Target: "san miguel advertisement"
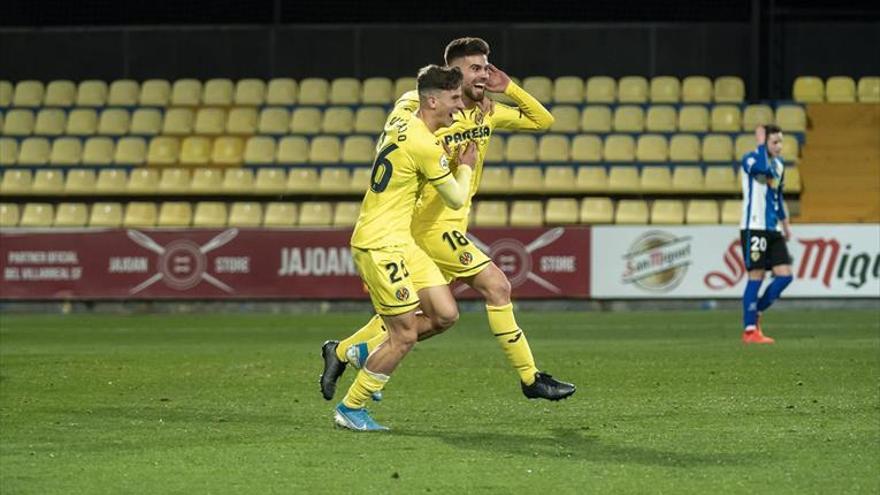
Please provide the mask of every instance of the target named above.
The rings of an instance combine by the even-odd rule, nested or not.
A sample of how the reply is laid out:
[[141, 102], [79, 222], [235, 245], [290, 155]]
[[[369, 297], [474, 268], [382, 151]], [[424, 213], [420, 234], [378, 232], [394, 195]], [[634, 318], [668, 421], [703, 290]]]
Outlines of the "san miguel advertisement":
[[[593, 229], [591, 284], [592, 296], [596, 298], [741, 298], [748, 276], [736, 226], [676, 227], [648, 226], [644, 227], [597, 227]], [[785, 292], [785, 297], [810, 297], [833, 298], [853, 297], [880, 298], [880, 225], [796, 225], [792, 227], [793, 238], [786, 244], [793, 259], [792, 269], [794, 281]]]
[[[283, 299], [368, 299], [355, 267], [349, 247], [350, 231], [333, 229], [285, 230], [229, 229], [56, 229], [40, 231], [11, 229], [0, 232], [0, 299], [223, 299], [230, 298]], [[468, 234], [470, 239], [492, 256], [496, 263], [509, 276], [515, 297], [530, 298], [588, 297], [590, 231], [586, 228], [533, 229], [478, 229]], [[480, 297], [465, 286], [453, 288], [459, 297]]]

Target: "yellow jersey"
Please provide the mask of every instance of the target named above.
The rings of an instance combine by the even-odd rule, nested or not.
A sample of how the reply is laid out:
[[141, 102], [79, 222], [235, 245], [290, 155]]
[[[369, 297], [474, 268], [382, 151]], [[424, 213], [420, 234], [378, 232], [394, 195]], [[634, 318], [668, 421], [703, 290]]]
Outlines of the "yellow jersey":
[[449, 159], [436, 136], [432, 134], [425, 123], [413, 111], [392, 117], [387, 121], [376, 149], [376, 156], [372, 167], [370, 187], [365, 194], [358, 219], [351, 238], [351, 246], [362, 249], [376, 249], [414, 243], [410, 227], [417, 199], [427, 182], [437, 187], [453, 178]]

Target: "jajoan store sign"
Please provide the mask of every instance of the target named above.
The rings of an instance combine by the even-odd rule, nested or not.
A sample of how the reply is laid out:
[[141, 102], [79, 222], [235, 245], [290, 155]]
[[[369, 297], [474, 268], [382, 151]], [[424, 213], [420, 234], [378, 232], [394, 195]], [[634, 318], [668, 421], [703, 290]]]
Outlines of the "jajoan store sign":
[[[593, 228], [591, 279], [592, 296], [596, 298], [741, 298], [747, 276], [737, 226], [666, 227], [662, 226], [625, 227], [607, 226]], [[785, 291], [785, 297], [807, 297], [828, 298], [847, 297], [880, 298], [880, 225], [796, 225], [792, 226], [793, 238], [786, 243], [793, 260], [792, 269], [795, 282]]]

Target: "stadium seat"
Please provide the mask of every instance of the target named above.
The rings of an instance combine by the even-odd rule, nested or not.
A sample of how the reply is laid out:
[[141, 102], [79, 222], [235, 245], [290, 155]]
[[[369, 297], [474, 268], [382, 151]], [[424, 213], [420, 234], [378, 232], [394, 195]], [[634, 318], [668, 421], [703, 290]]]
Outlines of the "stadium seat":
[[176, 106], [185, 106], [194, 107], [199, 106], [202, 96], [202, 85], [201, 81], [194, 79], [179, 79], [174, 82], [171, 91], [171, 105]]
[[293, 79], [287, 78], [274, 78], [269, 81], [266, 92], [265, 105], [275, 105], [288, 106], [297, 103], [297, 99], [299, 92], [299, 88], [297, 84]]
[[206, 81], [203, 89], [201, 101], [203, 105], [228, 106], [233, 103], [234, 83], [229, 79], [218, 78]]
[[160, 207], [157, 223], [157, 227], [189, 227], [192, 222], [192, 205], [188, 202], [174, 201], [172, 202], [163, 202]]
[[701, 142], [697, 136], [690, 134], [676, 134], [672, 136], [669, 145], [669, 159], [673, 162], [698, 162], [701, 158]]
[[645, 127], [648, 132], [659, 132], [669, 133], [677, 131], [677, 113], [674, 106], [667, 105], [652, 105], [648, 110], [645, 121]]
[[263, 227], [292, 227], [297, 224], [298, 214], [298, 208], [297, 204], [290, 202], [269, 202], [266, 206]]
[[174, 168], [167, 168], [162, 170], [158, 186], [158, 194], [181, 194], [189, 192], [190, 183], [191, 179], [190, 170], [182, 168], [172, 167]]
[[190, 185], [190, 192], [193, 194], [216, 194], [222, 191], [223, 175], [221, 170], [210, 168], [198, 168], [193, 171], [192, 178]]
[[500, 163], [504, 161], [505, 144], [506, 142], [503, 136], [493, 136], [488, 143], [486, 153], [484, 157], [484, 163], [495, 164]]
[[285, 170], [281, 168], [267, 167], [260, 167], [257, 171], [253, 190], [255, 194], [271, 195], [282, 194], [285, 190], [285, 184], [287, 177]]
[[397, 79], [396, 79], [394, 87], [394, 98], [395, 100], [399, 98], [408, 91], [415, 90], [417, 83], [416, 79], [413, 77], [402, 77]]
[[774, 113], [772, 108], [768, 105], [747, 105], [743, 113], [742, 120], [742, 130], [752, 132], [760, 125], [765, 125], [772, 124], [774, 120]]
[[130, 228], [136, 228], [153, 227], [157, 224], [158, 212], [156, 204], [152, 202], [144, 202], [136, 201], [127, 204], [123, 220], [123, 227]]
[[322, 113], [320, 109], [312, 107], [299, 107], [294, 110], [290, 122], [290, 132], [297, 134], [317, 134], [321, 127]]
[[68, 203], [60, 203], [56, 209], [53, 225], [55, 227], [83, 227], [87, 224], [88, 218], [88, 208], [85, 203]]
[[579, 217], [578, 203], [576, 199], [570, 198], [552, 198], [547, 201], [545, 212], [545, 220], [548, 225], [557, 225], [574, 224], [578, 223]]
[[538, 227], [543, 225], [543, 206], [541, 201], [533, 200], [518, 200], [512, 202], [509, 221], [511, 227]]
[[146, 81], [141, 85], [139, 101], [140, 106], [153, 106], [164, 107], [168, 105], [171, 94], [171, 86], [169, 81], [161, 79], [151, 79]]
[[581, 129], [583, 132], [604, 133], [609, 133], [612, 129], [612, 113], [609, 107], [604, 105], [590, 105], [585, 107], [581, 115]]
[[581, 192], [604, 192], [608, 190], [608, 177], [605, 167], [589, 166], [587, 167], [578, 167], [576, 179], [576, 189]]
[[19, 227], [40, 228], [51, 227], [54, 216], [54, 209], [52, 205], [47, 203], [27, 203], [24, 208], [19, 223]]
[[502, 227], [507, 226], [508, 220], [508, 211], [507, 203], [503, 201], [478, 201], [475, 207], [474, 221], [475, 225], [482, 227]]
[[162, 127], [162, 134], [167, 135], [182, 136], [191, 135], [194, 130], [194, 124], [195, 118], [193, 110], [188, 108], [171, 108], [165, 112]]
[[361, 102], [366, 105], [387, 105], [392, 103], [393, 97], [393, 83], [389, 78], [381, 77], [372, 77], [364, 80], [361, 90]]
[[344, 202], [339, 202], [335, 205], [332, 225], [335, 227], [352, 227], [356, 224], [360, 211], [360, 202], [346, 201]]
[[712, 108], [711, 115], [711, 128], [712, 132], [740, 132], [742, 128], [741, 119], [741, 115], [739, 107], [732, 105], [716, 105]]
[[739, 77], [735, 76], [722, 76], [715, 79], [714, 86], [714, 98], [717, 103], [742, 103], [745, 98], [745, 88], [743, 80]]
[[852, 103], [856, 101], [856, 86], [855, 82], [851, 77], [845, 76], [835, 76], [829, 78], [826, 82], [826, 100], [830, 103]]
[[711, 102], [713, 97], [713, 85], [711, 80], [704, 76], [687, 76], [682, 83], [682, 103], [698, 103], [707, 104]]
[[263, 210], [261, 204], [257, 202], [233, 202], [230, 208], [228, 220], [229, 227], [259, 227], [262, 222]]
[[799, 169], [795, 167], [789, 167], [785, 169], [784, 178], [784, 190], [793, 193], [799, 193], [801, 190], [801, 182]]
[[99, 195], [108, 195], [125, 193], [127, 188], [127, 176], [124, 170], [118, 169], [104, 169], [99, 171], [95, 187], [95, 193]]
[[[737, 161], [741, 161], [744, 155], [756, 149], [756, 141], [754, 133], [745, 133], [737, 136], [737, 137], [734, 143], [734, 159]], [[788, 137], [786, 134], [784, 137]]]
[[640, 179], [640, 190], [644, 193], [669, 193], [673, 191], [672, 180], [672, 175], [669, 168], [665, 166], [649, 166], [643, 167]]
[[64, 137], [53, 140], [52, 147], [50, 154], [49, 161], [50, 165], [57, 165], [68, 166], [81, 164], [82, 144], [81, 139], [75, 138]]
[[286, 136], [279, 141], [277, 149], [276, 161], [280, 164], [302, 164], [308, 162], [309, 145], [308, 141], [304, 138], [300, 136]]
[[880, 103], [880, 77], [872, 77], [866, 76], [859, 79], [858, 86], [858, 100], [862, 103]]
[[583, 134], [573, 137], [571, 145], [571, 159], [575, 162], [582, 162], [593, 163], [602, 161], [602, 151], [603, 145], [602, 141], [599, 137], [594, 135]]
[[578, 132], [580, 116], [580, 111], [577, 107], [570, 105], [557, 105], [552, 108], [551, 113], [554, 119], [554, 121], [550, 128], [550, 132], [569, 133], [573, 133]]
[[674, 168], [672, 176], [672, 189], [676, 192], [690, 194], [703, 192], [704, 188], [703, 177], [703, 173], [701, 167], [691, 166], [678, 166]]
[[40, 110], [37, 114], [33, 132], [35, 135], [52, 136], [58, 136], [64, 133], [67, 116], [63, 110], [55, 108], [45, 108]]
[[43, 98], [45, 93], [45, 89], [42, 82], [33, 80], [24, 80], [18, 82], [15, 87], [12, 103], [12, 107], [26, 107], [33, 108], [40, 107], [43, 103]]
[[643, 76], [627, 76], [621, 78], [618, 83], [618, 101], [621, 103], [645, 103], [648, 99], [648, 82]]
[[260, 106], [264, 104], [266, 100], [266, 84], [262, 79], [248, 78], [239, 80], [236, 84], [234, 96], [233, 100], [235, 105], [240, 106]]
[[583, 104], [585, 97], [585, 87], [583, 78], [575, 76], [563, 76], [558, 78], [554, 81], [553, 94], [553, 100], [555, 103], [572, 104]]
[[0, 167], [13, 165], [16, 163], [18, 154], [18, 143], [14, 138], [0, 137]]
[[644, 134], [638, 137], [636, 148], [636, 160], [639, 162], [664, 162], [668, 160], [668, 144], [665, 136], [654, 134]]
[[616, 193], [632, 193], [639, 192], [640, 188], [640, 179], [638, 169], [632, 166], [618, 166], [611, 167], [608, 176], [608, 191]]
[[17, 163], [20, 165], [43, 165], [47, 164], [49, 159], [51, 150], [49, 141], [44, 138], [27, 138], [20, 143], [19, 152]]
[[196, 204], [195, 211], [192, 220], [192, 226], [206, 228], [220, 228], [227, 226], [227, 218], [228, 214], [226, 204], [219, 201], [201, 201]]
[[719, 218], [718, 203], [714, 200], [692, 200], [688, 202], [685, 218], [686, 224], [718, 224]]
[[359, 80], [345, 77], [347, 78], [338, 78], [333, 80], [330, 85], [329, 92], [329, 103], [332, 105], [355, 105], [360, 103], [361, 93], [361, 84]]
[[368, 134], [377, 134], [382, 132], [384, 125], [386, 116], [386, 112], [383, 108], [374, 106], [365, 106], [357, 109], [354, 118], [354, 132]]
[[241, 164], [243, 159], [243, 151], [244, 145], [242, 139], [238, 137], [224, 136], [214, 140], [210, 158], [212, 164], [226, 166], [236, 166]]
[[716, 193], [733, 193], [740, 191], [740, 186], [736, 181], [736, 177], [731, 167], [727, 166], [711, 166], [706, 168], [704, 179], [705, 191]]
[[68, 115], [65, 134], [77, 136], [88, 136], [96, 133], [98, 123], [97, 114], [94, 109], [73, 109]]
[[117, 106], [132, 107], [137, 105], [139, 101], [140, 89], [138, 82], [131, 80], [115, 80], [110, 85], [106, 103], [109, 106]]
[[782, 159], [787, 163], [798, 161], [800, 156], [800, 147], [797, 138], [793, 137], [792, 135], [783, 133], [783, 146], [781, 154]]
[[591, 104], [600, 103], [615, 103], [617, 99], [617, 87], [616, 82], [613, 78], [605, 76], [595, 76], [588, 78], [586, 86], [586, 101]]
[[721, 215], [721, 224], [740, 224], [742, 213], [742, 200], [725, 200], [722, 202]]
[[543, 188], [546, 192], [576, 192], [576, 180], [575, 169], [570, 166], [564, 165], [562, 166], [549, 166], [545, 168]]
[[121, 203], [109, 202], [96, 202], [92, 206], [88, 222], [89, 227], [94, 227], [117, 228], [122, 226], [123, 218], [123, 211]]
[[506, 148], [505, 155], [508, 162], [535, 162], [537, 159], [537, 142], [535, 137], [530, 135], [516, 134], [507, 139], [506, 144]]
[[340, 162], [341, 156], [341, 146], [340, 139], [335, 136], [325, 136], [321, 135], [312, 139], [309, 149], [308, 162], [316, 164], [335, 164]]
[[632, 162], [635, 158], [635, 143], [632, 136], [626, 135], [615, 134], [607, 136], [604, 142], [603, 155], [605, 160], [611, 162]]
[[254, 187], [254, 175], [253, 170], [240, 168], [230, 168], [225, 171], [221, 187], [221, 191], [226, 194], [248, 194], [252, 192]]
[[201, 135], [217, 135], [221, 134], [225, 131], [226, 123], [226, 114], [225, 110], [217, 108], [200, 108], [195, 116], [194, 133]]
[[349, 192], [359, 195], [363, 195], [366, 190], [370, 187], [371, 175], [371, 168], [365, 167], [358, 167], [351, 170], [351, 180], [349, 186]]
[[667, 76], [654, 76], [650, 82], [650, 99], [652, 103], [678, 103], [681, 98], [681, 83], [677, 77]]
[[796, 105], [782, 105], [777, 108], [776, 117], [776, 123], [784, 132], [806, 132], [807, 126], [807, 118], [803, 107]]
[[349, 107], [329, 107], [324, 111], [321, 123], [321, 132], [328, 134], [349, 134], [353, 131], [354, 117], [354, 113]]
[[64, 177], [62, 172], [58, 170], [44, 169], [40, 169], [36, 171], [31, 188], [31, 193], [38, 195], [49, 195], [62, 194], [64, 187]]
[[93, 194], [95, 191], [96, 175], [94, 171], [89, 169], [80, 169], [72, 169], [67, 171], [65, 179], [64, 190], [65, 194], [74, 195]]
[[342, 163], [351, 164], [367, 164], [372, 162], [374, 153], [375, 144], [373, 138], [365, 136], [355, 136], [346, 136], [343, 142], [341, 159]]
[[149, 145], [147, 155], [147, 163], [151, 165], [169, 165], [177, 163], [180, 150], [180, 143], [178, 139], [174, 137], [159, 136], [151, 139]]
[[43, 102], [43, 106], [52, 107], [68, 107], [73, 106], [76, 98], [76, 86], [72, 81], [66, 80], [53, 80], [45, 87], [45, 93]]
[[619, 224], [632, 224], [641, 225], [648, 224], [649, 214], [648, 208], [646, 202], [642, 200], [623, 199], [618, 202], [614, 218], [614, 223]]
[[644, 111], [640, 106], [632, 105], [620, 105], [615, 109], [613, 122], [614, 132], [630, 132], [639, 133], [644, 130]]
[[513, 168], [513, 172], [511, 178], [510, 191], [517, 193], [537, 193], [543, 191], [543, 174], [540, 167], [524, 166], [518, 166]]
[[225, 125], [226, 132], [230, 134], [243, 135], [250, 135], [257, 132], [258, 114], [256, 108], [246, 107], [235, 107], [229, 111]]
[[731, 162], [735, 160], [733, 154], [733, 143], [729, 135], [725, 134], [711, 134], [704, 137], [702, 144], [702, 160], [708, 162]]
[[538, 159], [541, 163], [568, 162], [570, 158], [569, 145], [569, 140], [566, 136], [560, 135], [549, 134], [540, 136], [538, 148]]
[[121, 136], [128, 133], [130, 124], [130, 116], [127, 110], [115, 108], [109, 108], [101, 112], [97, 128], [97, 133], [101, 135], [116, 136]]
[[159, 134], [162, 127], [162, 113], [156, 109], [146, 109], [142, 108], [136, 110], [132, 113], [129, 133], [133, 135], [152, 136]]
[[825, 92], [824, 83], [821, 78], [812, 76], [800, 76], [795, 79], [793, 89], [793, 99], [798, 102], [803, 103], [819, 103], [824, 101], [825, 97]]
[[325, 105], [328, 103], [329, 89], [329, 83], [326, 79], [320, 78], [306, 78], [301, 80], [299, 86], [298, 103], [301, 105]]
[[315, 227], [328, 226], [332, 225], [333, 209], [331, 203], [327, 202], [306, 201], [301, 204], [298, 225], [306, 227]]
[[0, 184], [0, 193], [11, 195], [18, 194], [27, 194], [30, 192], [33, 179], [33, 173], [29, 170], [8, 169], [3, 174]]
[[[147, 150], [147, 145], [145, 139], [138, 137], [126, 137], [120, 139], [117, 143], [113, 157], [113, 162], [118, 165], [141, 165], [146, 162]], [[86, 154], [88, 157], [88, 146]], [[100, 145], [106, 147], [106, 144]]]
[[652, 202], [650, 214], [650, 224], [679, 225], [684, 223], [684, 206], [681, 200], [671, 200], [659, 199]]
[[553, 102], [553, 83], [549, 78], [542, 76], [531, 76], [524, 78], [522, 86], [524, 90], [534, 97], [540, 102], [544, 104], [548, 104]]
[[491, 193], [497, 193], [508, 192], [510, 189], [510, 170], [506, 167], [493, 166], [483, 167], [481, 180], [479, 188], [480, 192]]
[[4, 80], [0, 80], [0, 108], [6, 108], [11, 106], [13, 98], [14, 88], [11, 82]]
[[35, 124], [35, 117], [33, 111], [26, 109], [14, 108], [4, 115], [4, 119], [3, 134], [7, 136], [13, 136], [20, 137], [32, 135]]
[[678, 119], [678, 129], [682, 132], [693, 132], [700, 133], [709, 131], [709, 111], [703, 105], [685, 105], [679, 110]]
[[589, 224], [609, 224], [613, 222], [614, 218], [613, 204], [610, 198], [604, 197], [588, 197], [581, 200], [579, 215], [580, 219], [580, 223]]
[[257, 127], [259, 134], [270, 134], [275, 135], [286, 134], [290, 128], [291, 121], [290, 114], [287, 109], [276, 107], [263, 108], [260, 113]]
[[108, 90], [108, 86], [106, 82], [99, 80], [84, 80], [78, 85], [75, 103], [76, 107], [102, 107], [107, 103]]
[[144, 195], [157, 193], [158, 189], [160, 176], [158, 169], [142, 168], [135, 168], [129, 174], [126, 189], [129, 194], [142, 194]]
[[291, 168], [287, 177], [284, 187], [288, 193], [303, 194], [313, 194], [318, 191], [319, 187], [320, 177], [317, 169], [309, 167], [298, 167]]
[[335, 167], [326, 167], [321, 169], [317, 192], [321, 194], [339, 194], [349, 192], [351, 178], [348, 169]]

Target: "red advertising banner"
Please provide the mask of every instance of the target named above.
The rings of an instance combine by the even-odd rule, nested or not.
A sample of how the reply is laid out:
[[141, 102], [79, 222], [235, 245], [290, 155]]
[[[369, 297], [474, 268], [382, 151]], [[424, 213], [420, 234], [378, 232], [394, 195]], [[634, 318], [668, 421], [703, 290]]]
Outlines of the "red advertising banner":
[[[0, 299], [13, 300], [43, 299], [367, 299], [348, 246], [351, 231], [334, 229], [230, 229], [91, 229], [30, 231], [9, 229], [0, 233]], [[523, 298], [584, 298], [588, 296], [590, 232], [588, 228], [529, 229], [477, 229], [468, 236], [494, 258], [511, 280], [515, 297]], [[467, 287], [455, 287], [456, 293], [465, 299], [479, 296]]]

